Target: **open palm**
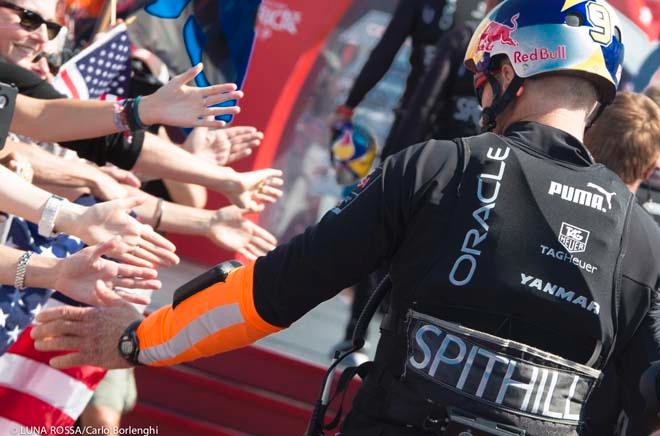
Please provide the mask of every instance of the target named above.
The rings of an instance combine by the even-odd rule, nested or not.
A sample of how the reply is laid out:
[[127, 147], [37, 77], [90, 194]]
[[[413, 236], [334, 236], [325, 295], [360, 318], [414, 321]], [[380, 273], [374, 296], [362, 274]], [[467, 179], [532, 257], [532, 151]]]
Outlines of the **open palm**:
[[246, 212], [235, 206], [229, 206], [221, 209], [216, 212], [209, 224], [208, 233], [208, 237], [215, 243], [228, 250], [237, 252], [251, 260], [264, 255], [275, 248], [277, 244], [276, 238], [266, 230], [244, 217]]

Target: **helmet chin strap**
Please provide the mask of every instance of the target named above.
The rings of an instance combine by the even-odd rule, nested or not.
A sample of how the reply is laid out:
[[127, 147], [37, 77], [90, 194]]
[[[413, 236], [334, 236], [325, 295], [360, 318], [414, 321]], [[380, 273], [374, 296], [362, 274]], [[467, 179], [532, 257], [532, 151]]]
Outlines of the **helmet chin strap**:
[[503, 94], [501, 92], [501, 87], [495, 76], [489, 73], [486, 73], [487, 80], [491, 86], [494, 98], [491, 106], [487, 107], [482, 110], [481, 119], [482, 132], [490, 132], [494, 130], [497, 124], [496, 119], [514, 99], [517, 92], [523, 84], [524, 79], [516, 75]]

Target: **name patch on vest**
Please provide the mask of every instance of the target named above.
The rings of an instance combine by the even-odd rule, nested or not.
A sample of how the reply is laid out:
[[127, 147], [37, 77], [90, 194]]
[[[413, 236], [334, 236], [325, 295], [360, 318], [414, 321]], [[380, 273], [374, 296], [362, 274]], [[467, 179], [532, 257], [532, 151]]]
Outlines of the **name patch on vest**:
[[420, 375], [427, 381], [466, 396], [510, 412], [531, 415], [544, 420], [564, 421], [574, 424], [579, 422], [582, 408], [600, 374], [599, 371], [525, 345], [502, 339], [411, 311], [409, 315], [407, 370]]

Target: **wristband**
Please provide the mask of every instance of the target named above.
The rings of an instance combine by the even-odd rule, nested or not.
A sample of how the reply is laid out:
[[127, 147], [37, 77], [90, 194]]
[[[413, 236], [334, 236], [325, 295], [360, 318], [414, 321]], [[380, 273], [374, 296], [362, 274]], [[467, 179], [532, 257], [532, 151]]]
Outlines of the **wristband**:
[[164, 210], [163, 203], [164, 200], [161, 198], [159, 198], [157, 203], [156, 214], [154, 220], [154, 224], [153, 229], [157, 231], [161, 223], [163, 215]]
[[140, 130], [144, 130], [148, 128], [150, 126], [145, 125], [142, 121], [139, 115], [139, 104], [141, 100], [141, 96], [137, 96], [133, 101], [133, 114], [134, 120], [136, 124]]
[[30, 257], [35, 253], [31, 251], [27, 251], [20, 257], [17, 266], [15, 278], [15, 287], [19, 290], [25, 289], [25, 276], [28, 262], [29, 262]]
[[121, 132], [131, 130], [130, 125], [127, 119], [126, 112], [126, 105], [118, 103], [114, 103], [113, 108], [113, 121], [117, 129]]
[[45, 238], [49, 238], [53, 236], [53, 232], [57, 215], [62, 205], [66, 200], [60, 196], [52, 195], [47, 201], [42, 212], [42, 214], [38, 224], [38, 234]]

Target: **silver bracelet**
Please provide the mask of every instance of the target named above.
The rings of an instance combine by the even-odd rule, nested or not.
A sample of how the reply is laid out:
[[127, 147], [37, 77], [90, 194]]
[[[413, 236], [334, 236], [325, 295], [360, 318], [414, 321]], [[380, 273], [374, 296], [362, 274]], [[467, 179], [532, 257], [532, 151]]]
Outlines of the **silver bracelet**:
[[34, 252], [31, 251], [27, 251], [20, 257], [17, 266], [15, 278], [15, 287], [19, 290], [25, 289], [25, 278], [27, 266], [30, 259]]

